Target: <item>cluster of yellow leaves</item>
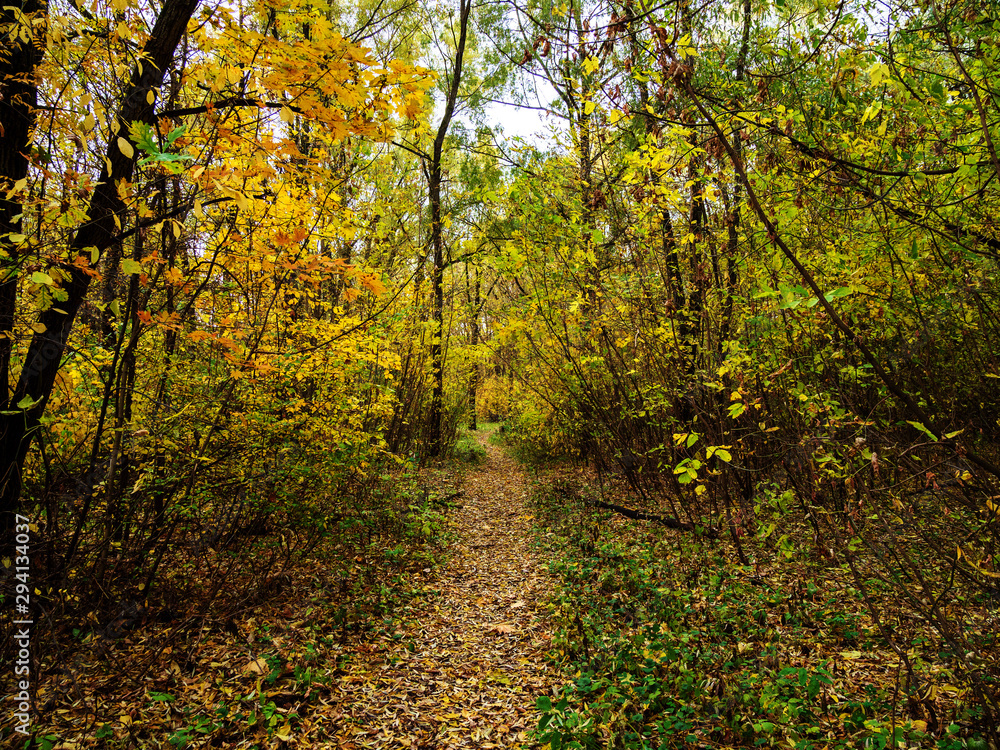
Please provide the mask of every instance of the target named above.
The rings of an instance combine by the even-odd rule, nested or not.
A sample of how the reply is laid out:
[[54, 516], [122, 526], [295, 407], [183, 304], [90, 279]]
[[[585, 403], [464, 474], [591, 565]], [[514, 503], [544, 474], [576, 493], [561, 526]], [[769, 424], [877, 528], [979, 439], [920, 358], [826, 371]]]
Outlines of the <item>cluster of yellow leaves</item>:
[[[263, 106], [276, 107], [279, 120], [291, 126], [299, 117], [321, 126], [333, 141], [355, 134], [383, 141], [393, 131], [392, 113], [415, 117], [431, 78], [428, 71], [396, 63], [379, 67], [369, 50], [338, 34], [318, 3], [279, 2], [271, 4], [272, 17], [278, 19], [265, 30], [249, 30], [229, 9], [219, 8], [209, 24], [199, 26], [193, 36], [207, 53], [189, 74], [221, 99], [234, 95], [256, 100]], [[280, 127], [274, 124], [257, 132], [260, 137], [271, 136], [281, 142]]]

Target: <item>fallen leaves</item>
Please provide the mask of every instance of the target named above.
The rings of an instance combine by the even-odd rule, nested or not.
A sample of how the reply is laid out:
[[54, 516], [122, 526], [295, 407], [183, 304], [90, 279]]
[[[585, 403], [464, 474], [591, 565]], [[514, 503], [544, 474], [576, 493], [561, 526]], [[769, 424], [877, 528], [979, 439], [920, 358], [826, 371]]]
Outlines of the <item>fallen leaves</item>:
[[260, 675], [270, 673], [270, 668], [266, 661], [262, 658], [258, 658], [251, 661], [243, 668], [242, 672], [245, 674], [250, 673]]
[[[292, 570], [281, 596], [220, 622], [177, 616], [169, 626], [137, 630], [130, 638], [94, 644], [94, 652], [83, 648], [52, 684], [39, 685], [38, 698], [52, 720], [46, 732], [67, 746], [94, 747], [95, 735], [136, 746], [148, 746], [154, 736], [179, 746], [323, 748], [513, 748], [530, 746], [537, 696], [551, 693], [559, 678], [544, 658], [551, 641], [538, 599], [551, 588], [547, 570], [531, 549], [531, 515], [525, 511], [526, 487], [517, 465], [492, 446], [484, 446], [490, 459], [464, 477], [464, 503], [448, 514], [456, 536], [444, 564], [420, 563], [409, 572], [406, 586], [416, 586], [410, 602], [371, 620], [374, 630], [333, 619], [339, 607], [330, 590], [343, 591], [336, 569], [313, 564]], [[351, 552], [352, 576], [372, 570], [371, 559]], [[364, 584], [374, 591], [381, 582], [373, 578]], [[111, 664], [133, 665], [125, 674]]]
[[543, 648], [534, 644], [547, 644], [544, 622], [534, 614], [534, 593], [544, 589], [544, 575], [530, 547], [530, 516], [525, 510], [526, 489], [517, 466], [496, 448], [483, 443], [490, 460], [465, 478], [465, 503], [452, 517], [460, 535], [455, 556], [441, 568], [432, 586], [440, 592], [432, 601], [410, 612], [404, 627], [383, 640], [387, 648], [379, 654], [358, 649], [348, 678], [340, 680], [332, 689], [346, 722], [336, 733], [342, 747], [512, 748], [527, 745], [534, 722], [534, 702], [537, 695], [549, 692], [557, 678], [545, 662]]

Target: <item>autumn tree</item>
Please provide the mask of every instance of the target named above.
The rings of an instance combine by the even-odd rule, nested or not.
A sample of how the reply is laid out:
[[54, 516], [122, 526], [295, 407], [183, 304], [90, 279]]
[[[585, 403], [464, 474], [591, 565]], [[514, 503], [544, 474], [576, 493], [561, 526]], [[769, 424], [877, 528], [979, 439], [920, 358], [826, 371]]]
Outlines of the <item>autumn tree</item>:
[[[156, 93], [197, 5], [197, 0], [177, 1], [164, 4], [140, 53], [131, 75], [116, 110], [108, 120], [109, 130], [104, 164], [96, 181], [85, 217], [55, 268], [60, 294], [54, 294], [38, 315], [33, 335], [23, 359], [16, 385], [5, 394], [0, 434], [2, 449], [0, 508], [0, 528], [9, 533], [20, 505], [21, 473], [59, 369], [59, 364], [75, 319], [91, 284], [92, 274], [87, 271], [119, 237], [124, 203], [116, 187], [131, 180], [135, 167], [135, 148], [124, 138], [134, 123], [153, 124]], [[4, 146], [0, 150], [8, 196], [2, 208], [5, 275], [3, 281], [4, 343], [0, 353], [0, 373], [11, 377], [17, 288], [28, 258], [28, 234], [16, 230], [23, 229], [23, 203], [15, 197], [26, 189], [31, 139], [37, 126], [37, 73], [48, 25], [47, 6], [39, 4], [26, 7], [27, 14], [14, 8], [4, 9], [4, 31], [15, 43], [0, 67], [0, 81], [5, 88], [0, 126], [5, 132]]]
[[[242, 542], [232, 565], [205, 568], [206, 578], [173, 587], [155, 585], [213, 546], [230, 545], [280, 518], [296, 531], [296, 555], [348, 516], [379, 517], [394, 494], [375, 491], [359, 466], [388, 459], [383, 431], [395, 411], [396, 344], [409, 334], [388, 310], [393, 302], [378, 264], [392, 256], [373, 249], [383, 198], [358, 186], [360, 165], [418, 111], [430, 76], [383, 53], [381, 60], [308, 4], [198, 8], [196, 3], [169, 3], [161, 9], [128, 6], [58, 12], [41, 5], [32, 17], [4, 11], [16, 55], [0, 57], [4, 138], [3, 300], [3, 522], [8, 529], [19, 512], [38, 524], [34, 580], [53, 582], [45, 603], [57, 610], [113, 617], [110, 607], [125, 599], [147, 600], [167, 588], [208, 613], [215, 598], [254, 586], [259, 572], [288, 560], [292, 549]], [[382, 30], [385, 18], [374, 8], [354, 31], [361, 37]], [[81, 579], [92, 582], [86, 593], [74, 588]]]
[[[608, 147], [594, 163], [607, 204], [593, 213], [615, 240], [591, 286], [600, 296], [601, 317], [586, 320], [588, 257], [573, 255], [572, 232], [587, 225], [585, 205], [568, 212], [554, 199], [578, 142], [569, 123], [570, 150], [552, 156], [511, 190], [521, 227], [506, 250], [531, 303], [511, 298], [509, 334], [525, 352], [516, 435], [539, 452], [587, 453], [601, 472], [620, 471], [638, 501], [693, 531], [728, 535], [743, 563], [783, 548], [835, 550], [861, 589], [874, 569], [899, 606], [915, 608], [953, 653], [987, 654], [986, 642], [960, 635], [975, 630], [971, 609], [952, 617], [926, 604], [950, 595], [959, 539], [976, 538], [964, 596], [988, 584], [994, 570], [982, 566], [995, 542], [994, 517], [978, 511], [996, 481], [992, 393], [994, 321], [993, 288], [994, 120], [992, 116], [993, 12], [965, 3], [894, 6], [884, 31], [867, 23], [863, 5], [782, 4], [766, 12], [743, 2], [715, 6], [619, 4], [604, 13], [601, 37], [609, 44], [576, 59], [600, 70], [605, 86], [592, 107], [592, 122], [606, 115]], [[945, 465], [964, 511], [919, 510], [896, 495], [896, 487], [933, 487]], [[810, 534], [778, 534], [759, 514], [793, 515], [782, 498], [794, 498]], [[997, 710], [994, 690], [968, 659], [954, 659], [990, 716]], [[525, 38], [523, 65], [548, 52], [535, 34], [573, 29], [569, 14], [551, 30], [538, 23]], [[873, 508], [869, 527], [857, 515], [860, 505]], [[883, 636], [905, 655], [904, 646], [882, 625]], [[912, 547], [904, 528], [920, 536]]]

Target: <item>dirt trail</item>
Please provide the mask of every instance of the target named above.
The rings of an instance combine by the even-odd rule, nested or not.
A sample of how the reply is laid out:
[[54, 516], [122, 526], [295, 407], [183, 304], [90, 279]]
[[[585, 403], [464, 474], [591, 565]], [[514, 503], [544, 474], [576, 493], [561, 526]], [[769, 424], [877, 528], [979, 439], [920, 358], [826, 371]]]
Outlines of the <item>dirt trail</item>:
[[547, 576], [531, 547], [531, 513], [526, 504], [528, 488], [518, 465], [479, 434], [478, 440], [487, 453], [487, 462], [467, 473], [461, 507], [451, 512], [459, 535], [451, 561], [442, 566], [428, 586], [441, 592], [415, 612], [411, 622], [402, 626], [394, 639], [372, 645], [371, 652], [358, 654], [334, 688], [338, 728], [328, 727], [344, 740], [339, 747], [439, 750], [454, 748], [515, 748], [528, 746], [527, 732], [535, 723], [534, 704], [537, 696], [550, 693], [557, 676], [543, 661], [547, 640], [539, 604]]

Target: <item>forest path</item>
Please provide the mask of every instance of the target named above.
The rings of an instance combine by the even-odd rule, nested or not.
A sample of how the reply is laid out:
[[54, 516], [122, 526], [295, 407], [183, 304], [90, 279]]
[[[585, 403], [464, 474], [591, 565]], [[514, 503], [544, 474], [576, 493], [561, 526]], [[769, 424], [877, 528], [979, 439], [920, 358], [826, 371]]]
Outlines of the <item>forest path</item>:
[[550, 694], [557, 675], [543, 660], [548, 641], [539, 602], [546, 585], [546, 571], [531, 549], [531, 513], [527, 505], [527, 484], [517, 463], [497, 447], [487, 443], [488, 433], [479, 432], [476, 438], [487, 454], [487, 461], [469, 471], [463, 484], [462, 506], [450, 513], [458, 535], [449, 561], [441, 566], [427, 587], [441, 592], [413, 611], [392, 638], [372, 645], [371, 653], [359, 652], [334, 690], [339, 714], [337, 736], [350, 740], [339, 747], [441, 750], [456, 748], [515, 748], [529, 746], [528, 732], [535, 724], [534, 702], [539, 695]]

